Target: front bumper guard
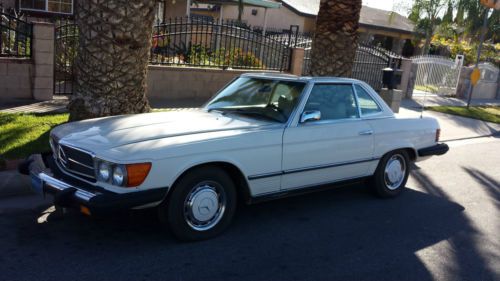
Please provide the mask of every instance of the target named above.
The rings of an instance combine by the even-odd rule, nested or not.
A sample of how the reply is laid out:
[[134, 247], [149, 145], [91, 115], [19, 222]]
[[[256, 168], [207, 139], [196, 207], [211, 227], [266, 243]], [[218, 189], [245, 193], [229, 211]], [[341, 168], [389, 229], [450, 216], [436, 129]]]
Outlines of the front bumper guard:
[[[68, 181], [57, 175], [62, 173], [55, 164], [51, 155], [44, 155], [36, 154], [29, 157], [25, 162], [20, 165], [19, 171], [24, 174], [29, 174], [32, 178], [32, 188], [44, 194], [48, 193], [54, 195], [54, 204], [65, 207], [85, 207], [89, 209], [92, 214], [123, 210], [158, 204], [165, 198], [168, 188], [159, 188], [123, 193], [117, 193], [105, 190], [99, 187], [85, 188], [86, 184], [78, 184], [79, 181], [74, 179]], [[53, 166], [54, 171], [50, 170]], [[50, 168], [47, 167], [46, 162]]]

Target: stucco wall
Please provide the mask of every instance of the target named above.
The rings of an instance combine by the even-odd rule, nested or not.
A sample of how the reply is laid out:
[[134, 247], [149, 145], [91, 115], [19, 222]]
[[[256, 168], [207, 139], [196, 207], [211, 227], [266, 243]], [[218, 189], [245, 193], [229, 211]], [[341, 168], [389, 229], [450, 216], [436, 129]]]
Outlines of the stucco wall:
[[[299, 25], [301, 32], [312, 32], [308, 29], [314, 28], [314, 24], [311, 24], [308, 18], [300, 16], [295, 13], [284, 7], [276, 9], [268, 9], [268, 17], [267, 26], [277, 29], [283, 29], [288, 30], [291, 25]], [[263, 26], [264, 22], [265, 8], [259, 8], [245, 7], [243, 15], [242, 20], [253, 26]], [[225, 6], [223, 11], [223, 15], [225, 19], [237, 19], [238, 15], [238, 10], [237, 6]], [[257, 15], [252, 15], [252, 10], [257, 9]], [[314, 18], [312, 21], [314, 22]]]
[[0, 0], [0, 7], [3, 7], [4, 9], [15, 8], [16, 6], [15, 7], [16, 3], [16, 0]]
[[31, 59], [13, 58], [0, 58], [0, 100], [27, 99], [32, 99], [32, 86], [33, 64]]
[[148, 69], [147, 86], [147, 95], [150, 100], [167, 100], [175, 101], [188, 99], [192, 99], [200, 101], [206, 101], [211, 97], [219, 90], [237, 76], [251, 71], [245, 70], [225, 70], [217, 69], [195, 68], [181, 67], [159, 66], [150, 65]]

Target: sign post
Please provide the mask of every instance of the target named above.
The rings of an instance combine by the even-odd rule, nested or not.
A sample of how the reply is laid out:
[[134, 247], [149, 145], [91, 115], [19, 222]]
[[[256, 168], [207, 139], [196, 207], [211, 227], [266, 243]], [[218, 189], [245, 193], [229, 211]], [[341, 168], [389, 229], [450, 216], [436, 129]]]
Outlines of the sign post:
[[480, 0], [480, 2], [486, 9], [484, 17], [483, 24], [480, 37], [480, 42], [478, 47], [475, 67], [473, 72], [471, 75], [471, 82], [472, 86], [469, 93], [468, 97], [467, 108], [471, 107], [470, 106], [473, 90], [475, 86], [479, 80], [480, 76], [480, 72], [478, 67], [482, 48], [485, 36], [487, 31], [489, 10], [491, 8], [500, 9], [500, 0]]

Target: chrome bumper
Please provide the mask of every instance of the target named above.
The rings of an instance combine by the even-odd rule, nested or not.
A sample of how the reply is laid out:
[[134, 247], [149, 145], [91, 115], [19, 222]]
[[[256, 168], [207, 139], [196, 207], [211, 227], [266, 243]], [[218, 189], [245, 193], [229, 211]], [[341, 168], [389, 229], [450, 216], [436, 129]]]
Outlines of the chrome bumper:
[[20, 169], [20, 172], [32, 176], [32, 188], [40, 193], [48, 193], [54, 195], [54, 204], [67, 207], [87, 207], [92, 214], [120, 210], [130, 209], [149, 204], [162, 201], [165, 197], [169, 187], [137, 191], [120, 194], [105, 190], [97, 186], [86, 188], [85, 183], [78, 185], [78, 180], [66, 180], [58, 176], [61, 172], [53, 161], [46, 162], [50, 167], [45, 166], [44, 158], [39, 154], [34, 154], [28, 158], [22, 166], [29, 169]]
[[96, 194], [86, 191], [54, 178], [44, 172], [42, 172], [37, 175], [31, 175], [36, 176], [41, 180], [42, 184], [42, 189], [50, 193], [54, 193], [63, 191], [68, 190], [74, 190], [74, 196], [78, 199], [84, 202], [88, 202], [97, 195]]

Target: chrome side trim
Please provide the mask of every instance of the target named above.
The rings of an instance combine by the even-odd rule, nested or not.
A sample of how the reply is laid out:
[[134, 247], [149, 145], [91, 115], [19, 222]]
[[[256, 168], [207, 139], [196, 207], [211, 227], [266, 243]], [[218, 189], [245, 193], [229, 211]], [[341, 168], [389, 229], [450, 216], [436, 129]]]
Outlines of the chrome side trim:
[[271, 177], [280, 176], [283, 174], [283, 171], [279, 172], [276, 172], [261, 174], [250, 176], [248, 176], [248, 180], [253, 180], [265, 178]]
[[55, 190], [60, 191], [66, 190], [71, 188], [76, 189], [75, 194], [77, 198], [86, 202], [89, 202], [92, 198], [96, 196], [96, 194], [86, 191], [66, 183], [57, 179], [56, 179], [49, 175], [43, 172], [42, 172], [38, 174], [38, 176], [41, 180], [44, 187], [47, 186]]
[[369, 158], [352, 161], [344, 162], [340, 162], [336, 163], [319, 165], [300, 168], [284, 170], [279, 172], [275, 172], [248, 176], [248, 180], [253, 180], [271, 177], [279, 176], [289, 174], [304, 172], [322, 169], [332, 168], [337, 167], [356, 164], [364, 163], [368, 162], [377, 161], [381, 159], [378, 157], [372, 157], [374, 158]]
[[379, 160], [381, 158], [368, 158], [366, 159], [362, 159], [353, 161], [343, 162], [334, 163], [330, 164], [326, 164], [301, 168], [285, 170], [283, 174], [289, 174], [303, 172], [311, 171], [315, 170], [331, 168], [349, 165], [357, 164]]

